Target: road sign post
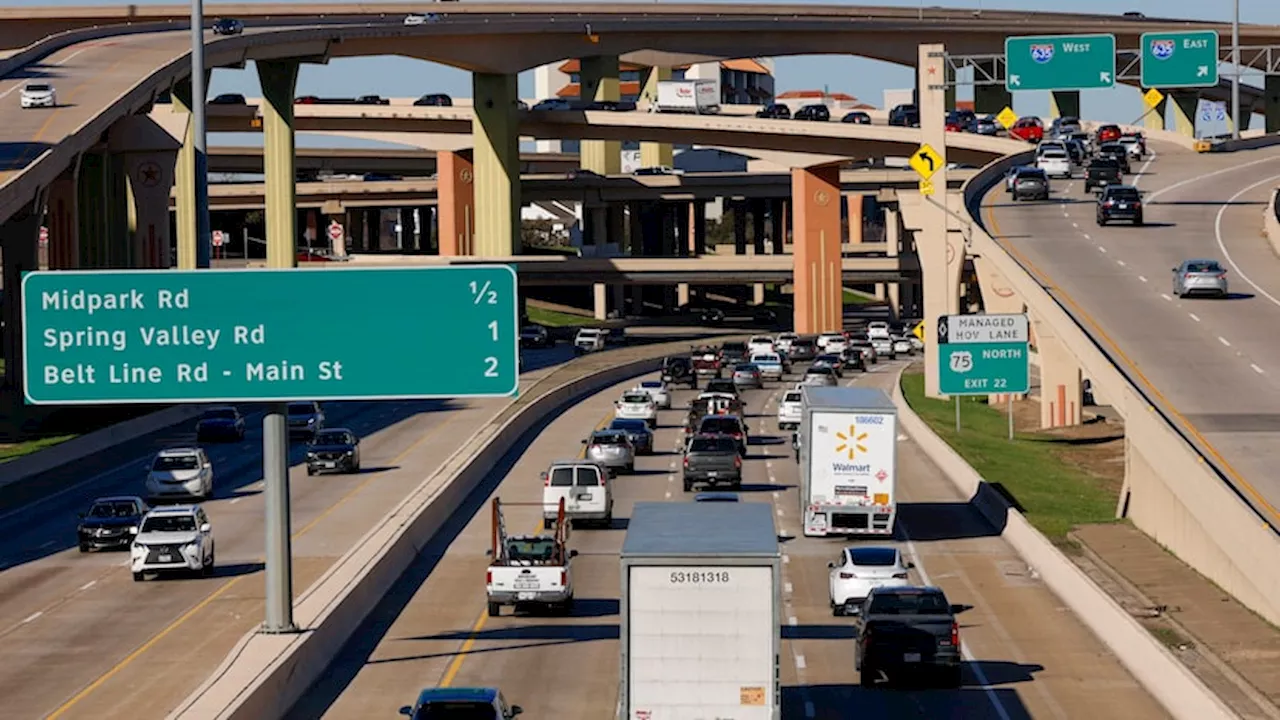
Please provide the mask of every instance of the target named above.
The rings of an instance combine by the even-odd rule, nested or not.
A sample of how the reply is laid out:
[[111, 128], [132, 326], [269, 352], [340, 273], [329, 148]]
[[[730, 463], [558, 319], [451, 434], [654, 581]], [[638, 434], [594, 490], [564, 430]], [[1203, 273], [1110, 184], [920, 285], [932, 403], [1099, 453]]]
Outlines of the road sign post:
[[[517, 285], [514, 269], [501, 264], [460, 267], [317, 270], [85, 271], [31, 272], [22, 279], [24, 391], [29, 404], [134, 404], [510, 396], [518, 390]], [[367, 302], [328, 302], [319, 324], [305, 321], [318, 301], [328, 298], [373, 298], [412, 312], [369, 312]]]
[[1005, 44], [1006, 66], [1006, 89], [1010, 91], [1047, 90], [1053, 91], [1108, 88], [1115, 86], [1116, 64], [1116, 45], [1114, 35], [1093, 35], [1043, 36], [1008, 37]]
[[[944, 316], [937, 321], [937, 334], [939, 349], [939, 389], [942, 394], [955, 396], [958, 404], [960, 396], [1001, 394], [1021, 394], [1029, 391], [1029, 332], [1027, 316], [1023, 314], [975, 314]], [[959, 428], [959, 408], [957, 403], [957, 430]]]
[[1193, 31], [1189, 32], [1158, 32], [1146, 33], [1141, 36], [1141, 82], [1144, 87], [1169, 89], [1173, 88], [1210, 87], [1218, 85], [1219, 37], [1217, 31]]

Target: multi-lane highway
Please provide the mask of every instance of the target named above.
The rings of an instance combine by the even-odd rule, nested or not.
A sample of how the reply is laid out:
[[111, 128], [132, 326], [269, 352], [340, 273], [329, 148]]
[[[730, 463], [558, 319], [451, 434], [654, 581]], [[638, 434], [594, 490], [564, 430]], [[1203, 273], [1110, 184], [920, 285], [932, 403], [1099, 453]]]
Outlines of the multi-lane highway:
[[[1280, 319], [1280, 260], [1261, 233], [1263, 209], [1273, 187], [1280, 181], [1280, 150], [1268, 149], [1228, 154], [1197, 154], [1168, 144], [1151, 143], [1156, 156], [1133, 164], [1132, 179], [1145, 193], [1145, 227], [1096, 224], [1094, 196], [1084, 193], [1082, 181], [1056, 181], [1051, 202], [1013, 204], [998, 186], [986, 198], [982, 218], [992, 235], [1047, 287], [1112, 357], [1188, 428], [1188, 432], [1274, 522], [1280, 521], [1280, 478], [1273, 472], [1280, 459], [1280, 415], [1275, 411], [1280, 395], [1280, 343], [1273, 331]], [[1227, 270], [1232, 295], [1226, 300], [1178, 298], [1172, 295], [1172, 269], [1185, 259], [1217, 258]]]
[[[852, 621], [833, 617], [828, 605], [827, 568], [846, 541], [797, 538], [797, 472], [788, 437], [776, 427], [776, 403], [784, 386], [773, 384], [765, 390], [745, 392], [754, 437], [745, 466], [741, 501], [772, 504], [783, 537], [783, 650], [784, 718], [963, 718], [1090, 717], [1160, 718], [1167, 716], [1094, 636], [1038, 580], [905, 435], [900, 440], [901, 526], [893, 543], [915, 557], [915, 581], [940, 584], [954, 602], [975, 606], [960, 618], [967, 663], [963, 689], [909, 692], [860, 689], [852, 663]], [[654, 455], [639, 458], [636, 474], [620, 476], [615, 487], [615, 527], [611, 530], [576, 530], [569, 544], [582, 553], [576, 560], [577, 602], [572, 617], [486, 616], [484, 581], [490, 537], [490, 514], [479, 511], [452, 535], [438, 539], [381, 605], [291, 716], [300, 719], [389, 717], [425, 686], [497, 686], [531, 718], [613, 718], [618, 699], [619, 553], [632, 505], [642, 501], [690, 502], [681, 488], [675, 426], [694, 391], [675, 391], [672, 410], [660, 413]], [[508, 503], [541, 503], [540, 474], [551, 461], [576, 456], [588, 431], [612, 418], [612, 403], [630, 383], [623, 383], [576, 405], [554, 420], [506, 472], [494, 493]], [[540, 528], [541, 508], [510, 505], [506, 523], [518, 533]], [[869, 373], [851, 376], [847, 383], [888, 389], [896, 378], [897, 364], [883, 363]]]

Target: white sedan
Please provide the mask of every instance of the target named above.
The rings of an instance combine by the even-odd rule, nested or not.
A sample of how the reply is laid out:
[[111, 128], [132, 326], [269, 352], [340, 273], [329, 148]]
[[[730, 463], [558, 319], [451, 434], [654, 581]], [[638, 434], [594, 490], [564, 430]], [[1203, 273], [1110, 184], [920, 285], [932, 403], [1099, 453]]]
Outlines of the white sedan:
[[915, 565], [905, 561], [897, 548], [880, 546], [853, 546], [842, 550], [839, 561], [830, 563], [829, 596], [833, 614], [837, 616], [847, 614], [850, 608], [856, 607], [866, 598], [872, 589], [882, 587], [901, 587], [910, 585], [909, 572]]
[[644, 392], [651, 396], [660, 409], [671, 409], [672, 402], [670, 392], [665, 382], [658, 380], [652, 380], [642, 382], [631, 391], [636, 392]]
[[615, 416], [619, 419], [625, 419], [644, 420], [650, 429], [657, 426], [657, 404], [652, 396], [648, 392], [640, 391], [628, 391], [622, 395], [619, 401], [615, 403]]
[[769, 336], [752, 336], [748, 342], [748, 355], [766, 354], [775, 352], [775, 339]]
[[24, 86], [20, 95], [20, 107], [24, 109], [44, 107], [49, 108], [57, 108], [57, 98], [56, 91], [53, 86], [46, 83], [32, 83]]

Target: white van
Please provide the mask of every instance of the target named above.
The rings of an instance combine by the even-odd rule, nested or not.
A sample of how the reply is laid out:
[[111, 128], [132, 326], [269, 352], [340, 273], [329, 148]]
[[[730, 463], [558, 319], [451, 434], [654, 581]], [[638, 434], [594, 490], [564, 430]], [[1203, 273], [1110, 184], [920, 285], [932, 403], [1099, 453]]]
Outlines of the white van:
[[611, 527], [613, 516], [613, 480], [609, 471], [601, 464], [585, 460], [555, 461], [542, 476], [544, 483], [543, 505], [544, 529], [551, 529], [555, 524], [561, 498], [565, 501], [566, 519], [576, 524], [589, 522], [600, 523], [606, 527]]

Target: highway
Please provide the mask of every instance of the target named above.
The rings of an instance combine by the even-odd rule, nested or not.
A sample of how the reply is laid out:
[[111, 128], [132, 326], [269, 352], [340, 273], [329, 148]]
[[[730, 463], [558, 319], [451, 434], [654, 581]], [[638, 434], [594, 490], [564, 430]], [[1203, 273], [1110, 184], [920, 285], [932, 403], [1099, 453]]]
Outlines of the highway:
[[[1280, 319], [1280, 262], [1261, 233], [1261, 213], [1271, 190], [1280, 179], [1280, 149], [1266, 149], [1228, 154], [1200, 154], [1155, 142], [1156, 159], [1132, 166], [1145, 196], [1147, 227], [1096, 226], [1093, 199], [1083, 192], [1082, 182], [1056, 183], [1051, 203], [1010, 203], [1000, 187], [986, 197], [983, 218], [991, 234], [1042, 282], [1108, 353], [1176, 419], [1273, 523], [1280, 521], [1280, 477], [1273, 471], [1280, 462], [1280, 416], [1275, 409], [1280, 396], [1280, 342], [1273, 331]], [[1225, 300], [1173, 298], [1171, 269], [1185, 259], [1217, 258], [1227, 269], [1232, 296]]]
[[[783, 386], [775, 385], [745, 394], [753, 432], [751, 451], [744, 465], [743, 501], [773, 504], [780, 534], [792, 538], [783, 543], [783, 717], [787, 719], [908, 718], [1161, 718], [1167, 716], [1094, 636], [1040, 582], [907, 438], [900, 438], [901, 532], [894, 542], [916, 559], [915, 581], [940, 584], [953, 602], [975, 606], [960, 618], [968, 662], [962, 689], [909, 692], [861, 689], [852, 666], [852, 620], [833, 617], [828, 605], [827, 566], [846, 541], [798, 538], [797, 469], [787, 437], [776, 428], [776, 402]], [[420, 557], [290, 716], [297, 719], [390, 717], [424, 686], [497, 686], [531, 718], [613, 718], [618, 699], [619, 553], [629, 512], [636, 501], [689, 501], [680, 488], [675, 426], [694, 391], [675, 391], [672, 410], [661, 412], [653, 454], [638, 459], [636, 474], [620, 476], [615, 486], [615, 529], [574, 531], [569, 545], [582, 553], [575, 561], [577, 607], [568, 619], [486, 614], [484, 579], [490, 535], [488, 505], [425, 548]], [[556, 418], [506, 470], [495, 494], [510, 503], [541, 502], [540, 474], [551, 461], [576, 456], [588, 431], [612, 418], [612, 403], [630, 381], [587, 399]], [[890, 388], [900, 364], [886, 362], [846, 379], [849, 384]], [[540, 528], [540, 507], [509, 506], [507, 524], [517, 533]]]

